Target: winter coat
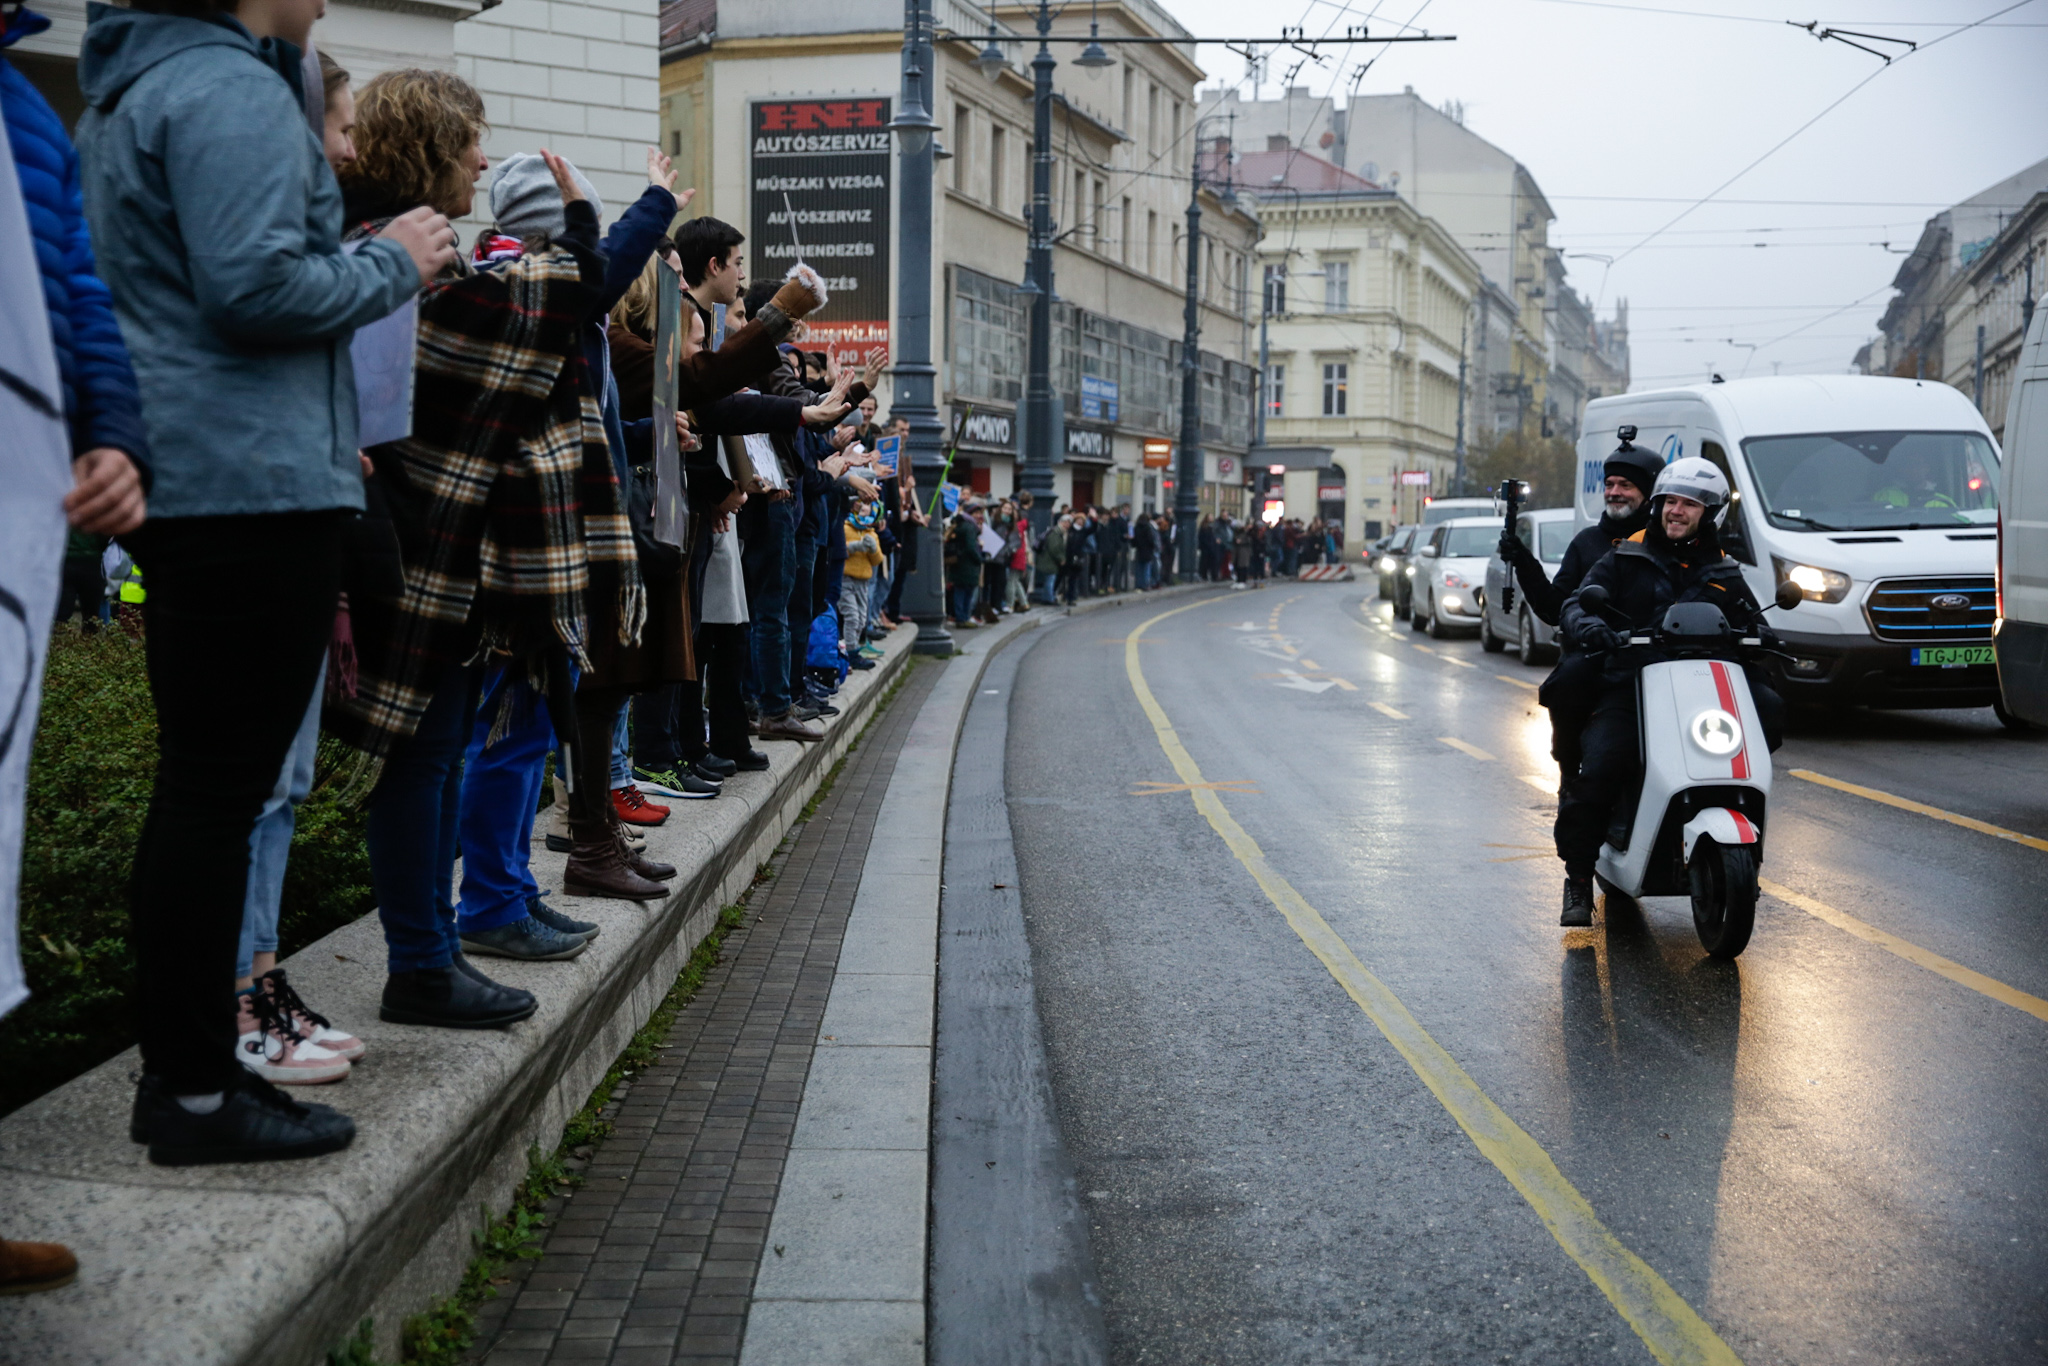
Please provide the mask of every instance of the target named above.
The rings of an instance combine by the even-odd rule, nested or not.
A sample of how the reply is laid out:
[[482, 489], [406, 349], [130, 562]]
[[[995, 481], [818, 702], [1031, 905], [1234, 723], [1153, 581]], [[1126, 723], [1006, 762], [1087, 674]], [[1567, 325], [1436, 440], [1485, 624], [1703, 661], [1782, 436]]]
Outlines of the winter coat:
[[[0, 106], [33, 239], [59, 374], [62, 402], [74, 456], [102, 446], [126, 451], [148, 485], [152, 472], [137, 383], [106, 284], [99, 278], [83, 211], [79, 160], [57, 114], [23, 75], [0, 56]], [[0, 13], [0, 49], [50, 26], [45, 17], [20, 9], [10, 23]]]
[[1140, 562], [1148, 562], [1155, 558], [1158, 550], [1158, 533], [1150, 518], [1140, 518], [1135, 524], [1133, 538], [1136, 559]]
[[985, 556], [979, 543], [980, 529], [966, 514], [956, 514], [948, 530], [945, 555], [946, 567], [946, 581], [950, 587], [973, 587], [980, 583]]
[[155, 472], [150, 511], [154, 518], [362, 508], [363, 482], [357, 456], [357, 402], [349, 345], [355, 329], [391, 314], [419, 289], [419, 275], [403, 246], [378, 238], [350, 256], [340, 251], [341, 192], [306, 116], [299, 80], [301, 54], [289, 44], [256, 40], [230, 16], [199, 19], [95, 6], [81, 52], [78, 81], [89, 105], [78, 127], [87, 220], [134, 365]]
[[873, 527], [861, 528], [848, 521], [844, 526], [845, 558], [844, 573], [846, 577], [862, 581], [870, 580], [883, 561], [877, 534]]
[[[1736, 561], [1722, 551], [1710, 523], [1695, 540], [1676, 546], [1663, 537], [1655, 521], [1618, 545], [1592, 567], [1578, 589], [1565, 601], [1560, 620], [1560, 631], [1582, 652], [1592, 653], [1602, 620], [1622, 636], [1654, 627], [1673, 604], [1706, 600], [1720, 608], [1736, 636], [1762, 635], [1768, 643], [1774, 639]], [[1657, 657], [1654, 651], [1638, 648], [1607, 655], [1603, 670], [1604, 682], [1616, 682]], [[1609, 595], [1608, 605], [1597, 614], [1580, 601], [1586, 587], [1600, 585]]]
[[1576, 591], [1592, 567], [1613, 548], [1646, 527], [1650, 516], [1647, 502], [1628, 518], [1616, 519], [1603, 512], [1599, 522], [1580, 531], [1569, 544], [1554, 576], [1547, 575], [1540, 559], [1516, 538], [1514, 544], [1521, 549], [1512, 562], [1518, 586], [1534, 614], [1546, 624], [1557, 626], [1563, 603]]
[[1067, 532], [1055, 524], [1048, 531], [1037, 552], [1036, 566], [1039, 574], [1044, 577], [1056, 576], [1060, 571], [1066, 559]]

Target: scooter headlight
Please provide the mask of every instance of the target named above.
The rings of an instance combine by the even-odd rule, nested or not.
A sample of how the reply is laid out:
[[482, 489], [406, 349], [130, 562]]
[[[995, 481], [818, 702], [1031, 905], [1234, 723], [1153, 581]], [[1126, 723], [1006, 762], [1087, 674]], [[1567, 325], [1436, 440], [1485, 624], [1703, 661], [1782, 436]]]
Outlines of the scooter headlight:
[[1742, 727], [1736, 717], [1720, 708], [1703, 710], [1692, 719], [1689, 729], [1694, 743], [1707, 754], [1717, 757], [1725, 757], [1736, 752], [1742, 745]]

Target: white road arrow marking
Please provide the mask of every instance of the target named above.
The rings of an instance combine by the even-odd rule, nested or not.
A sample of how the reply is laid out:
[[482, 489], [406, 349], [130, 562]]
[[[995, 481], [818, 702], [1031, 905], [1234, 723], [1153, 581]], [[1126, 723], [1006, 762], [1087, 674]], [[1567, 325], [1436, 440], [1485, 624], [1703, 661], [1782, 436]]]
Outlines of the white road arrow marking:
[[1325, 679], [1319, 680], [1308, 678], [1292, 670], [1282, 669], [1284, 677], [1276, 681], [1276, 686], [1312, 693], [1319, 693], [1337, 685], [1334, 680]]

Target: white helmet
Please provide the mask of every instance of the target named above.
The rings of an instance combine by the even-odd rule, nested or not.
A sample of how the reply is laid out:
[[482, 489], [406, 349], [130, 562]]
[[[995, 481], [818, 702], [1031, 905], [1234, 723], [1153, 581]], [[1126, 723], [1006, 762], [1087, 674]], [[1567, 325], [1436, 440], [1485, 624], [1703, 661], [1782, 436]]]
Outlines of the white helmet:
[[1653, 500], [1669, 495], [1685, 498], [1698, 503], [1711, 510], [1723, 506], [1729, 499], [1729, 485], [1725, 476], [1713, 463], [1702, 457], [1686, 457], [1666, 465], [1657, 477], [1652, 495]]

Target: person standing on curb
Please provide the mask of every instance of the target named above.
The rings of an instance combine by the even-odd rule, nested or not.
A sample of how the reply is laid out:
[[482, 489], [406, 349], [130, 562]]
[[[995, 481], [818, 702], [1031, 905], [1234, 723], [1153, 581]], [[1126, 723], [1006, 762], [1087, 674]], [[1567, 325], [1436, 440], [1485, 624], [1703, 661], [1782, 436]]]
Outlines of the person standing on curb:
[[82, 48], [78, 78], [89, 105], [79, 125], [87, 214], [135, 365], [156, 471], [150, 522], [124, 539], [149, 583], [142, 614], [158, 724], [159, 767], [135, 862], [131, 894], [143, 1069], [131, 1131], [158, 1163], [175, 1165], [309, 1156], [347, 1146], [355, 1126], [329, 1107], [297, 1104], [235, 1061], [234, 953], [247, 890], [249, 835], [295, 735], [333, 628], [347, 522], [364, 507], [350, 341], [356, 328], [391, 314], [453, 258], [453, 232], [442, 215], [422, 207], [400, 218], [382, 241], [342, 254], [340, 189], [306, 117], [301, 56], [319, 7], [310, 0], [138, 0], [133, 9], [95, 9]]

